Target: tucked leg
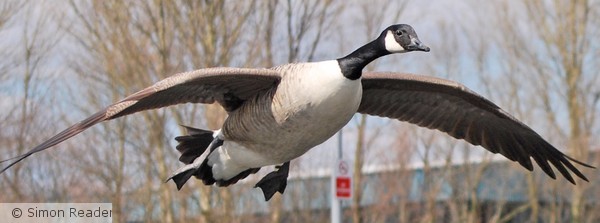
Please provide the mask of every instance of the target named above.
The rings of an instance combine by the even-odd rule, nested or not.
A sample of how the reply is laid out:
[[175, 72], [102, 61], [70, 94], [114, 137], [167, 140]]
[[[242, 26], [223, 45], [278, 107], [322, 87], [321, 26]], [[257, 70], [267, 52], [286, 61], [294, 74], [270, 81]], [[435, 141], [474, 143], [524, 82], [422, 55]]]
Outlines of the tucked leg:
[[277, 170], [274, 171], [268, 174], [259, 181], [255, 186], [261, 188], [264, 194], [266, 201], [270, 200], [273, 195], [277, 192], [283, 194], [287, 185], [287, 180], [289, 173], [289, 169], [290, 161], [284, 163], [280, 166], [276, 166]]
[[[206, 165], [206, 160], [200, 159], [200, 157], [196, 157], [193, 162], [182, 167], [175, 171], [166, 181], [173, 180], [177, 186], [178, 190], [180, 190], [190, 177], [194, 175], [203, 180], [204, 183], [207, 184], [207, 182], [211, 184], [215, 182], [214, 178], [212, 178], [212, 174], [210, 166]], [[208, 147], [209, 149], [209, 153], [214, 151], [215, 149], [223, 144], [223, 140], [222, 140], [217, 137], [215, 137]]]

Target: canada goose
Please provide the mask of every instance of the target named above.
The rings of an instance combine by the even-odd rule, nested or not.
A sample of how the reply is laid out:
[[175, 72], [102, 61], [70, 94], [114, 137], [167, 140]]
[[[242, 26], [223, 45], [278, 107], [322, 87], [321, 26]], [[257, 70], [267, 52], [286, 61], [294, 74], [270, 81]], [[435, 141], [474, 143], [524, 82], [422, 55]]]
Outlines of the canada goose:
[[[286, 185], [290, 161], [331, 137], [349, 121], [356, 112], [397, 119], [444, 132], [458, 139], [463, 139], [475, 145], [480, 145], [494, 153], [499, 153], [511, 160], [518, 162], [529, 170], [533, 169], [531, 158], [552, 178], [556, 178], [549, 162], [571, 183], [575, 182], [569, 170], [582, 179], [588, 180], [570, 161], [589, 167], [593, 167], [563, 154], [530, 128], [501, 109], [493, 103], [456, 82], [432, 77], [395, 73], [363, 73], [362, 69], [373, 60], [388, 54], [430, 50], [421, 42], [412, 27], [405, 24], [391, 25], [382, 32], [378, 38], [344, 57], [320, 62], [287, 64], [267, 69], [225, 68], [208, 68], [174, 75], [127, 97], [63, 131], [24, 154], [11, 159], [17, 159], [3, 169], [0, 173], [29, 156], [53, 146], [100, 122], [145, 110], [183, 103], [219, 103], [229, 114], [221, 129], [214, 132], [187, 127], [188, 135], [177, 137], [178, 144], [177, 148], [181, 153], [180, 161], [186, 164], [170, 177], [180, 189], [191, 176], [199, 178], [207, 185], [227, 186], [257, 171], [264, 166], [282, 164], [277, 170], [268, 174], [257, 183], [268, 201], [277, 191], [283, 193]], [[207, 148], [209, 152], [205, 157], [201, 157]]]

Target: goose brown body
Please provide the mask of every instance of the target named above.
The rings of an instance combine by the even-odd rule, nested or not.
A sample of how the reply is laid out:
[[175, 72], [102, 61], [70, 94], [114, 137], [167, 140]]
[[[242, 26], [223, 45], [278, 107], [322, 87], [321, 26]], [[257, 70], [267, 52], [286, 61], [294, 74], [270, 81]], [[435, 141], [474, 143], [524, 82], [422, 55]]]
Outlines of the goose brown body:
[[[218, 159], [224, 162], [233, 162], [239, 167], [238, 172], [233, 171], [222, 178], [227, 179], [245, 169], [258, 167], [286, 162], [303, 154], [312, 148], [328, 139], [347, 123], [357, 111], [362, 95], [361, 80], [350, 80], [343, 77], [339, 68], [331, 65], [338, 62], [336, 60], [318, 62], [287, 65], [272, 68], [281, 74], [281, 80], [277, 87], [261, 92], [230, 113], [221, 130], [224, 137], [224, 144], [220, 149], [227, 153], [230, 159]], [[298, 72], [305, 75], [296, 75]], [[220, 172], [214, 174], [220, 176]]]

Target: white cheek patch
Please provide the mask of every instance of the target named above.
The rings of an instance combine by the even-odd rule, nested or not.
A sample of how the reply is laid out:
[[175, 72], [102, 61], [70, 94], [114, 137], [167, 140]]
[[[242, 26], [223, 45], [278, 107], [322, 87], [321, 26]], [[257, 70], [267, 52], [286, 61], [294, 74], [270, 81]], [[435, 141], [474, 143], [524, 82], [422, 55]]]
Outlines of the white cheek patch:
[[393, 31], [388, 31], [385, 38], [385, 47], [388, 52], [393, 53], [399, 53], [406, 52], [406, 50], [395, 40], [394, 35], [392, 32]]

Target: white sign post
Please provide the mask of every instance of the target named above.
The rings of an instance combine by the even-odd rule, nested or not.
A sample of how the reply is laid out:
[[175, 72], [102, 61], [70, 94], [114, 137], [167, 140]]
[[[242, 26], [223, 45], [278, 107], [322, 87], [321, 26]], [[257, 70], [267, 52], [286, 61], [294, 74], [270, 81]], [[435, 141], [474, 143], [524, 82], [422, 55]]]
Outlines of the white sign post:
[[[331, 202], [331, 210], [331, 222], [334, 223], [340, 223], [342, 219], [341, 218], [341, 201], [337, 196], [337, 175], [339, 166], [339, 162], [334, 163], [335, 166], [332, 168], [331, 179]], [[338, 160], [342, 160], [343, 156], [342, 155], [342, 148], [343, 136], [342, 131], [341, 129], [338, 133]]]
[[352, 190], [353, 186], [352, 175], [352, 166], [349, 161], [343, 159], [342, 152], [342, 144], [343, 140], [342, 133], [342, 129], [338, 133], [338, 161], [334, 163], [331, 179], [331, 223], [338, 223], [342, 222], [341, 212], [342, 206], [341, 204], [342, 200], [348, 200], [352, 199]]

